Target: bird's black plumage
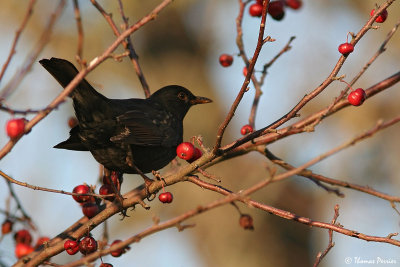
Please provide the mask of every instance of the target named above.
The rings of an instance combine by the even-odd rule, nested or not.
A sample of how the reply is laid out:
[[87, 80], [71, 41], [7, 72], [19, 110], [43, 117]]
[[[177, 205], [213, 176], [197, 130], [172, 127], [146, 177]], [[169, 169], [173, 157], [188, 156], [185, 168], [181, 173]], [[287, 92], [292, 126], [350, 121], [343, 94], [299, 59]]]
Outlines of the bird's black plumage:
[[[110, 99], [97, 92], [86, 80], [82, 80], [70, 95], [73, 100], [73, 104], [79, 124], [71, 129], [69, 138], [55, 146], [55, 148], [82, 151], [90, 151], [96, 160], [110, 170], [125, 173], [139, 173], [132, 163], [143, 173], [147, 173], [151, 171], [160, 169], [169, 163], [176, 155], [176, 147], [182, 142], [183, 134], [183, 120], [190, 107], [196, 104], [212, 102], [209, 98], [195, 96], [186, 88], [176, 85], [169, 85], [158, 90], [147, 99]], [[39, 60], [41, 65], [65, 88], [78, 72], [72, 63], [64, 59], [52, 58]]]

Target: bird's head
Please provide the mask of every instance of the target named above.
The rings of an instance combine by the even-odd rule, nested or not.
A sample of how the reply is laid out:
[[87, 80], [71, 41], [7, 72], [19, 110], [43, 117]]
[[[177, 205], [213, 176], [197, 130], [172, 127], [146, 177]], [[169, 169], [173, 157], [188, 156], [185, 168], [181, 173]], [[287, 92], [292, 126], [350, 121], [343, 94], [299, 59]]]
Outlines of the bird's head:
[[191, 106], [198, 104], [210, 103], [212, 100], [208, 98], [193, 95], [189, 90], [181, 86], [175, 85], [170, 85], [160, 89], [151, 95], [150, 99], [159, 103], [167, 110], [179, 118], [183, 119], [186, 114]]

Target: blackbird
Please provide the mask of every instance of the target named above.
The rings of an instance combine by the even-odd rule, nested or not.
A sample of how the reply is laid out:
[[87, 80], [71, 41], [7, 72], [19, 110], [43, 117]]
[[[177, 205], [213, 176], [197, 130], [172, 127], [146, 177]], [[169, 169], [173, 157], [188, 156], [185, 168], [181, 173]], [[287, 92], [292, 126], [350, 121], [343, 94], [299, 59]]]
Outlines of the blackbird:
[[[86, 80], [82, 80], [70, 95], [79, 124], [70, 130], [70, 138], [58, 144], [54, 148], [82, 151], [90, 151], [95, 159], [106, 168], [111, 171], [116, 171], [122, 173], [137, 173], [141, 174], [159, 170], [176, 157], [176, 148], [183, 140], [183, 119], [191, 106], [198, 104], [213, 102], [210, 99], [193, 95], [188, 89], [177, 85], [171, 85], [161, 88], [146, 99], [110, 99], [97, 92]], [[39, 60], [40, 64], [65, 88], [78, 73], [73, 64], [64, 59], [53, 58]]]

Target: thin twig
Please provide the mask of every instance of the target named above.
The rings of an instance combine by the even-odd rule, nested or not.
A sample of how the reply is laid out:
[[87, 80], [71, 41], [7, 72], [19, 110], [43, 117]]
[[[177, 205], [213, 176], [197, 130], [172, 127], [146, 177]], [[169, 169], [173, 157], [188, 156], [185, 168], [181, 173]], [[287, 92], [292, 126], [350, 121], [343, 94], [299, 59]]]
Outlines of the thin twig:
[[249, 123], [255, 130], [255, 121], [258, 108], [259, 101], [262, 94], [261, 86], [264, 85], [265, 80], [268, 68], [272, 66], [272, 64], [276, 62], [282, 55], [291, 49], [291, 45], [292, 41], [296, 38], [293, 35], [289, 40], [287, 44], [282, 48], [280, 52], [276, 55], [267, 63], [263, 66], [262, 74], [258, 82], [254, 75], [252, 77], [252, 81], [256, 90], [251, 108], [249, 119]]
[[[361, 134], [350, 140], [312, 159], [306, 163], [296, 168], [286, 172], [280, 175], [275, 176], [271, 181], [279, 181], [287, 178], [293, 175], [296, 175], [307, 168], [321, 161], [326, 158], [331, 156], [361, 141], [374, 135], [378, 132], [395, 124], [400, 121], [400, 116], [398, 116], [393, 119], [385, 122], [379, 121], [375, 126]], [[268, 182], [264, 181], [244, 191], [246, 195], [250, 194], [262, 188]]]
[[[146, 80], [143, 72], [139, 63], [139, 57], [136, 52], [134, 48], [133, 43], [130, 36], [128, 36], [126, 40], [128, 44], [124, 44], [125, 49], [129, 52], [129, 56], [133, 65], [140, 82], [142, 86], [146, 98], [150, 97], [151, 93], [150, 92], [149, 86]], [[121, 0], [118, 0], [119, 4], [119, 10], [122, 18], [124, 22], [124, 29], [125, 29], [129, 27], [128, 20], [124, 13], [123, 5]]]
[[6, 111], [7, 112], [13, 115], [16, 114], [26, 115], [29, 114], [33, 113], [34, 114], [39, 113], [44, 111], [44, 109], [33, 109], [19, 110], [8, 107], [3, 103], [2, 104], [0, 100], [0, 110]]
[[[331, 185], [340, 186], [345, 188], [349, 188], [355, 190], [372, 195], [390, 202], [400, 202], [400, 197], [394, 196], [380, 192], [374, 189], [369, 186], [363, 186], [351, 183], [344, 181], [331, 178], [318, 174], [313, 173], [311, 170], [305, 169], [305, 170], [297, 174], [311, 179], [315, 182], [316, 181], [327, 183]], [[268, 150], [263, 150], [260, 146], [259, 152], [263, 154], [275, 163], [279, 165], [287, 170], [291, 170], [295, 168], [295, 167], [291, 165], [279, 158], [273, 154]]]
[[292, 47], [291, 48], [291, 44], [295, 39], [296, 38], [295, 36], [291, 36], [289, 40], [284, 47], [280, 50], [278, 54], [273, 57], [268, 63], [264, 64], [262, 72], [262, 75], [260, 79], [260, 82], [263, 83], [267, 74], [267, 70], [285, 53], [289, 51]]
[[243, 32], [242, 25], [243, 17], [246, 5], [250, 2], [248, 1], [244, 2], [241, 0], [239, 0], [239, 12], [237, 17], [235, 21], [236, 23], [236, 33], [237, 31], [236, 40], [236, 44], [239, 50], [239, 56], [241, 56], [246, 66], [250, 65], [249, 64], [249, 61], [244, 48], [243, 39]]
[[254, 67], [262, 47], [264, 43], [264, 36], [265, 24], [267, 12], [267, 8], [269, 1], [264, 1], [261, 21], [259, 29], [259, 33], [258, 38], [257, 45], [252, 58], [251, 62], [247, 68], [248, 72], [239, 92], [235, 99], [234, 103], [232, 105], [228, 114], [223, 122], [219, 127], [216, 138], [216, 141], [212, 152], [215, 156], [220, 148], [222, 140], [225, 130], [229, 123], [232, 119], [237, 108], [243, 96], [246, 91], [250, 81], [251, 77], [253, 74]]
[[30, 0], [29, 4], [28, 5], [27, 10], [20, 26], [17, 30], [8, 56], [1, 70], [0, 77], [0, 81], [1, 81], [9, 64], [10, 63], [13, 56], [16, 52], [16, 47], [19, 39], [28, 22], [29, 19], [33, 13], [33, 8], [36, 2], [36, 0]]
[[[115, 194], [111, 194], [103, 195], [91, 193], [87, 194], [82, 194], [69, 192], [62, 190], [53, 189], [37, 186], [31, 185], [27, 183], [19, 181], [13, 178], [2, 171], [0, 169], [0, 176], [1, 176], [6, 179], [7, 183], [12, 183], [17, 185], [35, 190], [47, 192], [62, 194], [74, 196], [80, 196], [78, 195], [87, 196], [93, 196], [93, 197], [105, 199], [105, 198], [115, 196]], [[18, 203], [18, 207], [21, 207], [21, 211], [25, 214], [27, 214], [22, 210], [22, 206]]]
[[395, 25], [388, 33], [385, 39], [381, 45], [378, 50], [370, 59], [364, 66], [358, 74], [351, 80], [350, 85], [351, 85], [355, 84], [358, 80], [372, 64], [378, 57], [386, 51], [386, 47], [388, 43], [394, 35], [398, 29], [400, 25], [400, 19]]
[[[338, 196], [340, 197], [344, 197], [344, 194], [338, 189], [329, 187], [321, 183], [319, 179], [316, 177], [320, 176], [313, 173], [313, 172], [307, 169], [304, 170], [297, 174], [301, 176], [308, 178], [319, 186], [326, 190], [327, 192], [334, 193]], [[270, 160], [274, 163], [282, 167], [287, 170], [290, 170], [295, 168], [295, 167], [289, 164], [280, 158], [275, 155], [266, 147], [263, 150], [260, 145], [259, 148], [259, 152], [264, 155]]]
[[55, 10], [51, 15], [49, 20], [39, 40], [33, 49], [27, 57], [22, 65], [22, 67], [16, 72], [12, 78], [2, 90], [0, 94], [0, 99], [5, 99], [11, 95], [16, 89], [26, 75], [31, 69], [33, 64], [36, 62], [37, 58], [40, 54], [44, 48], [49, 42], [51, 34], [57, 20], [61, 15], [65, 5], [66, 0], [60, 0], [60, 1]]
[[73, 0], [74, 10], [75, 18], [77, 27], [78, 35], [77, 54], [76, 54], [80, 62], [82, 58], [83, 48], [84, 34], [83, 30], [82, 21], [78, 0]]
[[[139, 58], [134, 49], [130, 36], [127, 36], [126, 40], [123, 40], [122, 45], [124, 46], [125, 50], [129, 52], [128, 54], [134, 66], [137, 75], [144, 91], [146, 98], [147, 98], [151, 95], [149, 87], [147, 82], [141, 69], [139, 62], [138, 63]], [[96, 8], [103, 16], [106, 20], [112, 29], [115, 36], [120, 36], [120, 33], [117, 27], [110, 14], [106, 12], [102, 6], [95, 0], [91, 0], [92, 3]], [[124, 22], [124, 31], [129, 27], [128, 20], [125, 15], [123, 10], [123, 6], [121, 1], [119, 1], [119, 10]]]
[[36, 230], [36, 227], [31, 219], [31, 218], [25, 210], [13, 188], [11, 182], [7, 180], [7, 185], [9, 189], [10, 194], [16, 203], [17, 205], [17, 209], [21, 212], [23, 221], [27, 221], [30, 226], [33, 230]]
[[[316, 258], [316, 260], [313, 266], [313, 267], [317, 267], [320, 263], [321, 261], [334, 246], [335, 244], [333, 241], [333, 231], [331, 230], [328, 231], [329, 238], [328, 245], [326, 249], [322, 252], [319, 252]], [[339, 215], [339, 206], [337, 203], [334, 208], [334, 216], [331, 222], [331, 224], [336, 224], [337, 219]]]

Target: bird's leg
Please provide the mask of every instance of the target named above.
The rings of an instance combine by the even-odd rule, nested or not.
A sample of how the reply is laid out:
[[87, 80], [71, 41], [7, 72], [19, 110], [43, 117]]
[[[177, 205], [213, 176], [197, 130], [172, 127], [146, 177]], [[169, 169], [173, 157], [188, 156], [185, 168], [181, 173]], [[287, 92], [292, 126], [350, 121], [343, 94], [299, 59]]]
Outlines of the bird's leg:
[[[154, 181], [146, 176], [133, 162], [132, 157], [130, 157], [129, 154], [126, 158], [126, 161], [128, 165], [132, 168], [134, 168], [137, 173], [143, 178], [146, 191], [146, 195], [149, 196], [150, 192], [149, 193], [149, 188]], [[148, 199], [150, 198], [148, 197], [147, 197]]]
[[[103, 183], [107, 183], [110, 184], [114, 194], [115, 194], [117, 201], [121, 208], [123, 207], [123, 201], [124, 199], [120, 192], [121, 185], [122, 179], [122, 175], [121, 178], [119, 173], [114, 171], [112, 172], [109, 170], [105, 168], [104, 169], [104, 178]], [[121, 214], [122, 212], [123, 217], [127, 217], [126, 210], [128, 209], [122, 209]], [[117, 176], [113, 179], [112, 175], [116, 175]]]

